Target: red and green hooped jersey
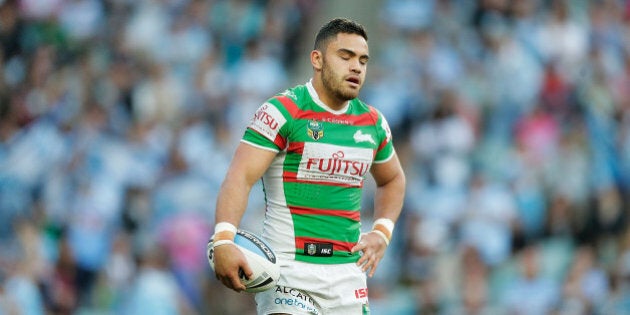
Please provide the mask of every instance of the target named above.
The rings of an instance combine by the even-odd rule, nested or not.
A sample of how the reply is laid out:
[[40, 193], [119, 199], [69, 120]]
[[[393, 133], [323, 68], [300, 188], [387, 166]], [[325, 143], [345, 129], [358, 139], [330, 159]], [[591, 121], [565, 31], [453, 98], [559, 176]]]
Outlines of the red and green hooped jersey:
[[[339, 111], [334, 111], [322, 104], [310, 82], [295, 87], [273, 97], [263, 104], [256, 112], [243, 137], [242, 142], [278, 153], [262, 179], [267, 206], [263, 234], [278, 255], [301, 261], [325, 264], [355, 262], [359, 257], [358, 253], [351, 254], [350, 250], [358, 241], [360, 234], [360, 212], [363, 182], [372, 164], [385, 162], [393, 157], [394, 151], [388, 124], [380, 112], [357, 99], [350, 100], [346, 107]], [[327, 254], [332, 243], [332, 252], [325, 256], [313, 254], [314, 244], [325, 244]]]

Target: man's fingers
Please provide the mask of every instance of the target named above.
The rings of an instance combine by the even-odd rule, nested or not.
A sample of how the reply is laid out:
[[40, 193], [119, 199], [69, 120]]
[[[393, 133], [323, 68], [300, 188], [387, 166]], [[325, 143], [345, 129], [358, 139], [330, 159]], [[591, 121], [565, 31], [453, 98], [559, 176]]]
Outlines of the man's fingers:
[[245, 289], [245, 287], [241, 282], [239, 277], [232, 277], [230, 278], [231, 282], [231, 286], [235, 291], [239, 292]]
[[364, 250], [367, 246], [366, 242], [362, 240], [361, 239], [351, 250], [352, 254], [353, 253]]
[[379, 263], [378, 259], [377, 261], [376, 259], [375, 261], [372, 265], [371, 269], [368, 276], [371, 278], [374, 275]]
[[375, 260], [371, 260], [364, 265], [363, 264], [362, 270], [363, 272], [367, 272], [369, 277], [371, 277], [375, 274], [376, 268], [378, 264]]
[[368, 258], [367, 255], [363, 255], [357, 262], [357, 265], [362, 267], [363, 270], [363, 265], [367, 263]]
[[239, 270], [239, 274], [241, 272], [245, 279], [249, 280], [251, 279], [253, 275], [253, 271], [248, 264], [243, 264]]
[[237, 292], [245, 290], [246, 288], [241, 281], [243, 279], [251, 279], [253, 276], [253, 271], [249, 265], [244, 255], [234, 246], [226, 246], [219, 246], [215, 251], [215, 269], [217, 278], [227, 287]]
[[375, 256], [377, 255], [371, 254], [365, 254], [357, 263], [357, 265], [360, 266], [363, 272], [368, 272], [368, 276], [371, 277], [374, 275], [379, 263], [380, 259]]
[[[383, 253], [379, 247], [381, 245], [376, 245], [372, 239], [370, 242], [362, 237], [362, 238], [351, 250], [353, 253], [361, 250], [361, 258], [357, 261], [357, 265], [361, 268], [363, 272], [368, 272], [368, 276], [371, 277], [375, 274], [376, 269]], [[364, 236], [369, 239], [369, 235]]]
[[359, 260], [357, 261], [357, 265], [361, 267], [364, 272], [366, 271], [366, 267], [369, 263], [370, 257], [371, 255], [368, 253], [372, 252], [368, 249], [368, 245], [365, 240], [361, 239], [351, 250], [353, 253], [356, 252], [360, 251], [361, 252], [361, 256]]
[[221, 276], [217, 275], [217, 279], [218, 279], [227, 287], [235, 291], [239, 292], [246, 289], [246, 287], [242, 284], [240, 279], [238, 273], [234, 274], [231, 274], [223, 276]]
[[361, 268], [363, 271], [367, 271], [371, 268], [374, 263], [374, 255], [370, 254], [368, 255], [363, 255], [362, 259], [363, 258], [365, 258], [365, 259], [364, 263], [361, 264]]

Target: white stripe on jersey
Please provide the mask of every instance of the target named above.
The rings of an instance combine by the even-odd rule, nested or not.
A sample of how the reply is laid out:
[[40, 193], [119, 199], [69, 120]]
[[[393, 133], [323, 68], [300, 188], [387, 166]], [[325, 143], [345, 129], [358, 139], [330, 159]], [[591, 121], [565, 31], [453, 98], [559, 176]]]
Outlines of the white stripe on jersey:
[[284, 193], [283, 182], [282, 177], [284, 161], [287, 152], [280, 152], [273, 161], [268, 170], [263, 177], [265, 189], [265, 196], [267, 200], [267, 206], [262, 236], [274, 250], [278, 256], [282, 256], [286, 259], [294, 259], [295, 255], [295, 239], [293, 221], [290, 211], [287, 207], [286, 197]]
[[245, 143], [254, 147], [265, 150], [273, 152], [279, 152], [279, 150], [266, 147], [259, 145], [253, 142], [242, 139], [240, 142]]

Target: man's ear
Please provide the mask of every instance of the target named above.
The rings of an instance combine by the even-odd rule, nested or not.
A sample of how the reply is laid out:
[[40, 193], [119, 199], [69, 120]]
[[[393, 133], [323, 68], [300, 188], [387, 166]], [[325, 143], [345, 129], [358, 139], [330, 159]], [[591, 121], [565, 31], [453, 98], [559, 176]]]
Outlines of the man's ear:
[[317, 50], [312, 50], [310, 56], [312, 65], [314, 69], [314, 70], [318, 71], [322, 69], [323, 61], [323, 55], [321, 51]]

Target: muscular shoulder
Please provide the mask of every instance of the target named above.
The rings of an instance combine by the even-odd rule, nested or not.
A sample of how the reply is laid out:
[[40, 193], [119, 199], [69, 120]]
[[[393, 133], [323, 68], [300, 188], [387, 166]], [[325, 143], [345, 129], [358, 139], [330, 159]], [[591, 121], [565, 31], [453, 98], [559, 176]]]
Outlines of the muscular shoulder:
[[306, 85], [302, 84], [287, 89], [281, 92], [274, 96], [274, 98], [280, 97], [284, 97], [288, 98], [294, 102], [302, 102], [306, 97], [310, 98], [309, 95]]
[[381, 121], [383, 116], [381, 112], [375, 107], [371, 105], [367, 104], [359, 99], [355, 99], [351, 101], [351, 105], [350, 110], [348, 114], [352, 115], [363, 116], [367, 116], [371, 120], [372, 124], [376, 125]]
[[309, 105], [312, 101], [311, 97], [306, 86], [304, 85], [297, 85], [273, 96], [269, 101], [273, 103], [277, 103], [279, 106], [284, 107], [287, 111], [292, 112], [296, 110], [302, 110]]

